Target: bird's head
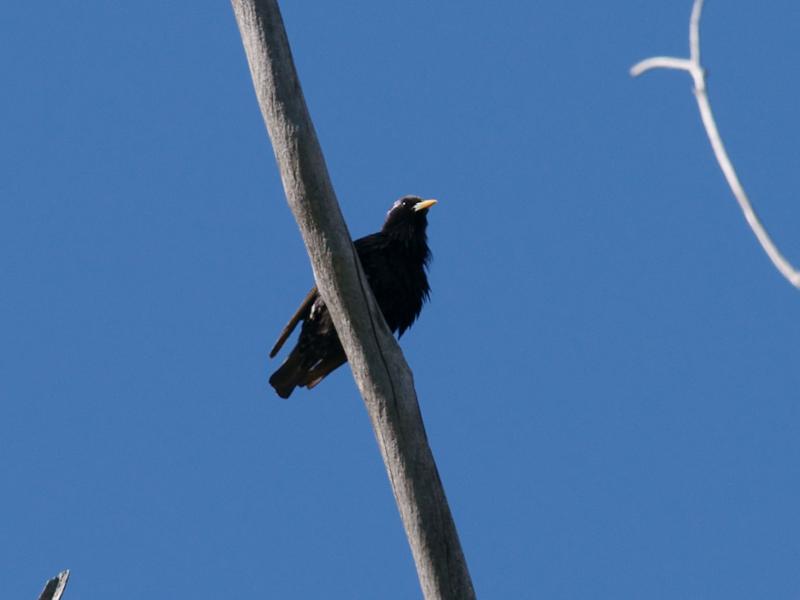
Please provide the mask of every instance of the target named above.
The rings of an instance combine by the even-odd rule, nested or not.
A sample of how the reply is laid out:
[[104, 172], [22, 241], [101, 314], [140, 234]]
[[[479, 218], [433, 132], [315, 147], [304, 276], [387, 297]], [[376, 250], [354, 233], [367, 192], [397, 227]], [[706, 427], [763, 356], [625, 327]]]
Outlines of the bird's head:
[[389, 232], [393, 230], [421, 229], [423, 232], [427, 224], [427, 215], [428, 211], [437, 201], [432, 199], [424, 200], [417, 196], [408, 195], [401, 198], [395, 202], [387, 214], [383, 227], [383, 232]]

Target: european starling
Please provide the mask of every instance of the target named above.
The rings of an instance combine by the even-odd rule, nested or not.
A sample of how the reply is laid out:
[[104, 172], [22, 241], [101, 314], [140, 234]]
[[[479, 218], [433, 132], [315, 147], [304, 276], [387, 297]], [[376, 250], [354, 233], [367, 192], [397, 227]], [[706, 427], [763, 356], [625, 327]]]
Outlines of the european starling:
[[[354, 244], [373, 294], [391, 331], [401, 336], [417, 318], [430, 291], [425, 271], [431, 257], [426, 232], [428, 210], [437, 200], [424, 200], [416, 196], [405, 196], [394, 203], [387, 215], [381, 231], [356, 240]], [[298, 323], [303, 321], [298, 342], [288, 357], [268, 380], [281, 398], [288, 398], [296, 386], [310, 389], [347, 360], [326, 305], [314, 286], [283, 330], [270, 353], [271, 358], [275, 356]]]

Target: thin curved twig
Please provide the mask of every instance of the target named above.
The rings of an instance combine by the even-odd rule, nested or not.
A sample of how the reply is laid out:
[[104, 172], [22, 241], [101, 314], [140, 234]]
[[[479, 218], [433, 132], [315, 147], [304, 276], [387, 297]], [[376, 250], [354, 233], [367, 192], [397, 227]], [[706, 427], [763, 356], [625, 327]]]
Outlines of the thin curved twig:
[[652, 57], [639, 62], [630, 69], [631, 76], [636, 77], [650, 70], [660, 68], [684, 70], [693, 77], [695, 95], [704, 126], [716, 158], [725, 177], [741, 209], [748, 224], [766, 253], [780, 273], [795, 287], [800, 289], [800, 274], [781, 253], [775, 245], [756, 214], [730, 160], [718, 130], [707, 95], [705, 72], [700, 61], [700, 40], [699, 27], [704, 0], [695, 0], [691, 14], [689, 34], [690, 46], [690, 59], [670, 57]]

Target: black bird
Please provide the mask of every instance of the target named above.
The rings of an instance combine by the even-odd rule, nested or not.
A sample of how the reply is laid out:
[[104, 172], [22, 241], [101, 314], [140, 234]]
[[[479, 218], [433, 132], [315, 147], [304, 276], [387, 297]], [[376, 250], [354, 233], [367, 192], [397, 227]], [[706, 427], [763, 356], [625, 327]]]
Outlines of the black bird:
[[[430, 291], [425, 270], [431, 257], [427, 242], [427, 213], [437, 200], [425, 200], [416, 196], [406, 196], [396, 201], [389, 211], [381, 231], [358, 239], [354, 243], [369, 284], [390, 330], [401, 336], [417, 318]], [[302, 326], [297, 344], [283, 364], [271, 375], [269, 382], [281, 398], [288, 398], [297, 386], [311, 389], [331, 372], [346, 362], [346, 357], [325, 304], [314, 286], [284, 328], [269, 355], [272, 359], [301, 320]]]

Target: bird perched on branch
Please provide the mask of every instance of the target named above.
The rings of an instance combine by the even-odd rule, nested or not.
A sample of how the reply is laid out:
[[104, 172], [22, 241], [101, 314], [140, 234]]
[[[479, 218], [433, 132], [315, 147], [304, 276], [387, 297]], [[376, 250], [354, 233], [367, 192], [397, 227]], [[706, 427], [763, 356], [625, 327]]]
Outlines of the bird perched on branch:
[[[428, 210], [437, 202], [414, 196], [406, 196], [396, 201], [389, 211], [381, 231], [356, 240], [354, 244], [371, 289], [391, 331], [401, 336], [417, 318], [430, 291], [425, 270], [431, 257], [426, 234]], [[288, 398], [297, 386], [310, 389], [347, 360], [326, 305], [314, 286], [284, 328], [270, 353], [270, 358], [275, 356], [297, 325], [302, 322], [298, 342], [282, 365], [271, 375], [269, 382], [281, 398]]]

